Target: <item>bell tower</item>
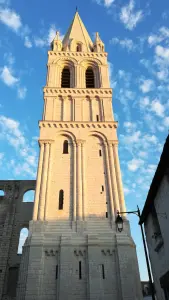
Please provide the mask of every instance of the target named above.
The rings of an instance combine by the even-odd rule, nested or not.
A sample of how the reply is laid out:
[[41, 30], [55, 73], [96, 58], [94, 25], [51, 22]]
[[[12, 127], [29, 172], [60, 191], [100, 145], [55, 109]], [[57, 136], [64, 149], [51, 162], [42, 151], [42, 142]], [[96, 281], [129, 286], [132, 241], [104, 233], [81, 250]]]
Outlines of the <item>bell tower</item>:
[[97, 32], [93, 43], [77, 11], [73, 20], [62, 42], [58, 31], [51, 45], [51, 51], [48, 51], [47, 80], [44, 90], [44, 107], [42, 120], [39, 122], [40, 132], [39, 144], [40, 148], [33, 217], [30, 223], [29, 234], [24, 246], [17, 291], [17, 300], [52, 300], [79, 299], [90, 300], [99, 299], [106, 300], [113, 299], [142, 300], [135, 246], [130, 234], [129, 223], [125, 217], [123, 233], [117, 232], [115, 220], [118, 211], [126, 211], [118, 153], [117, 123], [114, 119], [112, 107], [112, 91], [109, 80], [107, 56], [103, 42]]

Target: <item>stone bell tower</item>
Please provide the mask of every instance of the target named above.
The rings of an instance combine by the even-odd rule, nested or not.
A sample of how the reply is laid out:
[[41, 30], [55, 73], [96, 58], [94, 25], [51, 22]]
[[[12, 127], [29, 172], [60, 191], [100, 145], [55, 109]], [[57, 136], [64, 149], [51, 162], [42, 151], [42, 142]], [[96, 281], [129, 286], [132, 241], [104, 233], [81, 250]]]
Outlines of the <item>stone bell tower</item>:
[[77, 11], [73, 20], [62, 42], [57, 32], [52, 44], [52, 50], [48, 52], [48, 62], [47, 81], [44, 90], [44, 108], [42, 121], [39, 122], [40, 132], [39, 146], [40, 150], [33, 217], [30, 223], [29, 234], [24, 246], [17, 291], [17, 300], [54, 300], [77, 299], [92, 300], [96, 299], [109, 300], [142, 300], [135, 246], [130, 234], [129, 223], [125, 217], [123, 233], [117, 232], [115, 221], [117, 211], [125, 211], [125, 205], [118, 154], [117, 125], [112, 112], [112, 91], [109, 80], [107, 57], [104, 44], [97, 32], [93, 43]]

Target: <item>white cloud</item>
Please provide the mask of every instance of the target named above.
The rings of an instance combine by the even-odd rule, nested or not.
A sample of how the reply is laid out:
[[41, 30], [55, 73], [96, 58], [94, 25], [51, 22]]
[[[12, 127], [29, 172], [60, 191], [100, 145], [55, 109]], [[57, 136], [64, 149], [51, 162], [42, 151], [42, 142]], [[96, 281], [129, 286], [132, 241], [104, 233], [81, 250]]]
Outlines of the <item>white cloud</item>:
[[56, 29], [55, 25], [51, 25], [51, 27], [49, 29], [47, 40], [48, 45], [50, 45], [54, 38], [55, 38], [56, 34]]
[[141, 137], [141, 132], [139, 131], [135, 131], [134, 133], [127, 136], [128, 135], [124, 136], [123, 135], [123, 139], [124, 143], [129, 144], [127, 145], [139, 142]]
[[26, 97], [27, 89], [26, 87], [18, 87], [17, 91], [18, 95], [18, 96], [20, 99], [24, 99]]
[[160, 45], [157, 45], [155, 49], [155, 51], [156, 55], [165, 60], [165, 62], [168, 62], [169, 64], [169, 48], [166, 48]]
[[161, 70], [156, 73], [157, 78], [160, 80], [164, 81], [168, 81], [168, 77], [169, 73], [167, 69], [165, 68]]
[[137, 159], [133, 158], [132, 160], [128, 162], [128, 169], [133, 172], [134, 172], [142, 166], [144, 165], [144, 161], [141, 159]]
[[[56, 26], [53, 24], [52, 24], [49, 29], [47, 33], [47, 34], [42, 37], [35, 37], [34, 40], [35, 46], [41, 48], [49, 46], [56, 35], [56, 30], [57, 32]], [[61, 35], [60, 37], [61, 41], [63, 39], [63, 35]]]
[[149, 106], [150, 102], [149, 97], [144, 97], [140, 99], [140, 108], [145, 108]]
[[129, 188], [125, 186], [124, 186], [123, 190], [124, 190], [125, 195], [127, 195], [131, 192]]
[[141, 83], [139, 87], [140, 89], [143, 93], [147, 93], [153, 90], [154, 88], [154, 81], [150, 79], [145, 80], [143, 79], [142, 78]]
[[164, 113], [165, 109], [163, 103], [162, 105], [158, 99], [156, 99], [152, 101], [151, 104], [151, 111], [155, 112], [156, 115], [160, 117], [163, 117], [164, 115]]
[[122, 39], [120, 40], [119, 38], [115, 37], [116, 38], [112, 38], [110, 42], [110, 43], [114, 44], [118, 44], [123, 48], [128, 50], [129, 51], [135, 51], [137, 47], [136, 46], [132, 40], [130, 39], [126, 39], [128, 38]]
[[42, 47], [46, 46], [47, 43], [45, 42], [47, 41], [41, 38], [35, 37], [34, 40], [35, 46], [38, 47], [42, 48]]
[[25, 38], [24, 43], [25, 47], [30, 48], [32, 48], [32, 42], [31, 42], [29, 37], [27, 36], [25, 36]]
[[14, 11], [8, 8], [2, 8], [1, 6], [0, 11], [0, 21], [11, 29], [16, 32], [21, 28], [22, 24], [20, 16]]
[[163, 27], [160, 28], [158, 34], [151, 34], [148, 38], [148, 42], [150, 46], [153, 46], [163, 41], [168, 38], [169, 38], [169, 29], [163, 26]]
[[4, 57], [5, 63], [6, 61], [9, 65], [13, 65], [15, 61], [15, 59], [12, 53], [10, 53], [6, 52], [5, 54], [4, 52]]
[[106, 7], [108, 7], [115, 1], [113, 0], [104, 0], [104, 3]]
[[148, 153], [144, 151], [140, 151], [138, 154], [138, 156], [143, 158], [147, 158], [148, 154]]
[[0, 77], [3, 82], [8, 86], [13, 86], [20, 81], [19, 80], [19, 79], [12, 74], [12, 70], [6, 66], [5, 65], [1, 71]]
[[115, 87], [117, 83], [117, 82], [113, 80], [113, 64], [112, 63], [108, 61], [108, 65], [109, 75], [110, 84], [111, 88], [115, 88]]
[[107, 6], [107, 8], [111, 6], [111, 4], [116, 0], [95, 0], [96, 3], [100, 5], [103, 4], [106, 8]]
[[126, 5], [121, 8], [120, 17], [121, 22], [124, 24], [127, 29], [132, 30], [136, 27], [137, 23], [141, 21], [143, 17], [143, 13], [142, 10], [136, 11], [134, 10], [135, 4], [134, 0], [130, 0], [128, 4], [129, 5]]
[[169, 117], [165, 117], [163, 121], [165, 126], [168, 127], [169, 127]]
[[25, 174], [34, 177], [36, 176], [37, 156], [37, 154], [34, 148], [30, 146], [27, 139], [26, 138], [23, 131], [21, 131], [19, 122], [13, 119], [7, 117], [3, 115], [0, 115], [0, 140], [7, 141], [8, 144], [13, 147], [16, 151], [17, 156], [19, 156], [19, 160], [17, 159], [16, 161], [12, 159], [9, 163], [8, 166], [12, 172], [16, 175], [23, 175]]

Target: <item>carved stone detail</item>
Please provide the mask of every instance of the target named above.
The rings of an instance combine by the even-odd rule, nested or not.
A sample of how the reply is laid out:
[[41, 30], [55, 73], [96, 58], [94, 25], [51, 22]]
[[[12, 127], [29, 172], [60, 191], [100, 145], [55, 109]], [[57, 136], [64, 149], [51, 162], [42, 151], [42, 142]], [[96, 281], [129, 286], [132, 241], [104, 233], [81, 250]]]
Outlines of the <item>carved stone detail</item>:
[[45, 249], [45, 255], [48, 256], [56, 256], [58, 252], [58, 250], [50, 249]]
[[106, 255], [111, 256], [113, 255], [114, 251], [115, 250], [109, 249], [102, 249], [101, 251], [106, 257]]
[[96, 53], [90, 52], [92, 53], [78, 52], [62, 52], [48, 51], [49, 56], [53, 56], [54, 58], [59, 57], [70, 57], [79, 56], [88, 58], [91, 57], [95, 58], [100, 57], [107, 57], [107, 53]]
[[[48, 121], [40, 121], [39, 123], [39, 127], [42, 128], [42, 127], [47, 128], [47, 127], [51, 128], [55, 127], [56, 128], [108, 128], [112, 129], [113, 128], [117, 128], [117, 122], [111, 121], [113, 122], [98, 122], [100, 123], [94, 122], [74, 122], [66, 122]], [[50, 141], [44, 140], [43, 139], [43, 143], [46, 143]]]
[[75, 249], [74, 252], [75, 255], [78, 256], [84, 256], [86, 252], [87, 251], [83, 250]]
[[44, 91], [44, 96], [50, 96], [65, 95], [65, 96], [67, 95], [71, 96], [72, 95], [80, 96], [81, 98], [82, 94], [84, 96], [90, 96], [88, 95], [96, 96], [94, 95], [100, 96], [104, 96], [111, 97], [112, 95], [112, 89], [107, 88], [105, 89], [86, 89], [70, 88], [64, 89], [66, 88], [61, 88], [45, 87], [43, 91]]

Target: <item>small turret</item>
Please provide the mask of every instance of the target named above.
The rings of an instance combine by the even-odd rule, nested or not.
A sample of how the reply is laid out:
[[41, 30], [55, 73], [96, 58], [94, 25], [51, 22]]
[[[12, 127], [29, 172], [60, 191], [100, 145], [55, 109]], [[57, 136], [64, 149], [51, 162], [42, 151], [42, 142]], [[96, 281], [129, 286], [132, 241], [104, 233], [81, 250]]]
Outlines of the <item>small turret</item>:
[[55, 51], [61, 51], [62, 49], [62, 42], [59, 35], [59, 30], [58, 32], [57, 30], [56, 35], [54, 39], [51, 44], [52, 50]]
[[104, 52], [105, 51], [105, 47], [104, 44], [101, 39], [98, 32], [96, 32], [96, 36], [94, 44], [94, 52]]

